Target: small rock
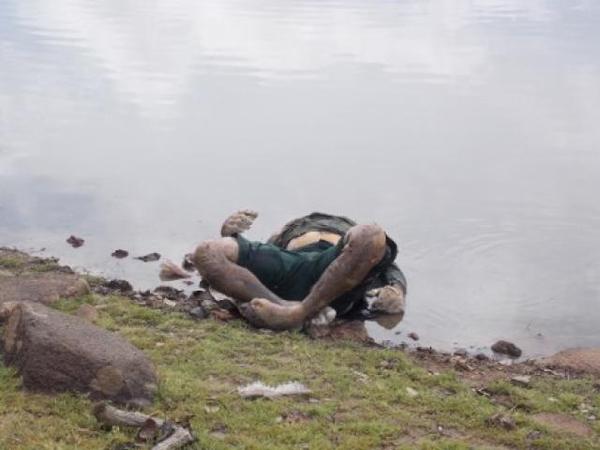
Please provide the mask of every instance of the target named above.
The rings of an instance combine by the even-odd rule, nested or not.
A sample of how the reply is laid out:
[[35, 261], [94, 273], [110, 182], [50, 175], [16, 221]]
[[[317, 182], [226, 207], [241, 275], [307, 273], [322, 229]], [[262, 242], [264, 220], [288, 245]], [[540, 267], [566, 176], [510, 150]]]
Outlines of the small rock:
[[489, 425], [494, 426], [508, 430], [512, 430], [516, 428], [515, 420], [511, 417], [500, 413], [497, 413], [487, 419], [486, 422]]
[[226, 322], [232, 320], [236, 318], [230, 311], [223, 309], [219, 308], [215, 308], [210, 311], [210, 315], [213, 319]]
[[596, 416], [592, 415], [590, 415], [586, 418], [590, 421], [595, 421], [597, 419]]
[[465, 359], [460, 357], [452, 357], [450, 360], [454, 365], [457, 369], [464, 371], [473, 371], [474, 369], [473, 367], [469, 365]]
[[415, 341], [418, 341], [420, 339], [418, 334], [415, 332], [410, 332], [408, 335], [409, 338]]
[[517, 358], [521, 356], [522, 350], [513, 343], [504, 340], [500, 340], [495, 343], [491, 347], [493, 351], [497, 353], [504, 354]]
[[173, 300], [179, 300], [186, 296], [185, 295], [182, 290], [177, 289], [171, 286], [161, 285], [154, 289], [154, 294], [160, 295], [168, 299]]
[[542, 437], [542, 432], [535, 430], [527, 434], [527, 439], [530, 440], [536, 440]]
[[200, 320], [204, 319], [208, 316], [207, 315], [205, 311], [202, 307], [195, 307], [190, 310], [189, 314], [194, 318]]
[[510, 380], [512, 384], [523, 387], [529, 387], [531, 381], [531, 377], [527, 375], [518, 376], [520, 375], [516, 376], [513, 376]]
[[75, 313], [76, 316], [88, 321], [92, 323], [96, 321], [98, 317], [98, 313], [95, 307], [88, 304], [84, 304], [79, 307]]
[[104, 285], [105, 287], [109, 289], [118, 291], [123, 292], [129, 292], [133, 291], [133, 287], [132, 286], [129, 282], [125, 280], [124, 280], [115, 279], [107, 281]]
[[177, 302], [168, 299], [164, 299], [163, 302], [163, 303], [169, 307], [175, 307], [177, 304]]
[[218, 300], [216, 302], [218, 306], [222, 309], [224, 309], [230, 311], [237, 311], [237, 307], [234, 302], [231, 299], [227, 298], [226, 299]]
[[193, 255], [191, 254], [186, 254], [182, 262], [182, 267], [186, 270], [190, 272], [194, 272], [196, 269], [192, 259]]
[[163, 281], [168, 281], [184, 279], [192, 277], [191, 275], [171, 261], [167, 259], [166, 261], [161, 264], [160, 269], [159, 278]]
[[118, 249], [113, 252], [112, 252], [111, 256], [116, 258], [119, 259], [126, 258], [129, 254], [126, 250], [120, 249]]
[[149, 262], [158, 261], [161, 257], [162, 256], [158, 253], [154, 252], [143, 256], [141, 256], [134, 258], [144, 262]]
[[476, 359], [480, 361], [488, 361], [489, 359], [489, 357], [483, 353], [477, 353], [475, 356]]
[[68, 243], [74, 248], [78, 248], [82, 246], [84, 244], [85, 240], [81, 238], [72, 235], [65, 241]]
[[467, 357], [468, 355], [468, 354], [467, 350], [463, 348], [460, 348], [454, 351], [454, 353], [455, 356]]
[[414, 398], [418, 396], [418, 392], [414, 389], [410, 387], [406, 387], [406, 390], [407, 394], [410, 398]]

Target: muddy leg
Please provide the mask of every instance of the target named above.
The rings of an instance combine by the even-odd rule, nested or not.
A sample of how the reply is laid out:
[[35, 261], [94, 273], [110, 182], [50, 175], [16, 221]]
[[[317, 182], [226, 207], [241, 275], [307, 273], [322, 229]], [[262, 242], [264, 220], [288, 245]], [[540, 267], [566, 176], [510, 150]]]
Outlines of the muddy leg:
[[266, 299], [257, 298], [242, 307], [244, 316], [257, 326], [281, 330], [301, 327], [304, 321], [313, 317], [332, 301], [361, 283], [369, 272], [383, 257], [385, 253], [386, 238], [382, 227], [374, 225], [358, 225], [350, 229], [346, 235], [342, 252], [327, 268], [305, 299], [299, 304], [290, 306], [273, 304]]
[[282, 304], [287, 303], [272, 292], [260, 282], [256, 276], [246, 269], [236, 264], [239, 253], [238, 242], [232, 238], [223, 238], [218, 240], [202, 242], [194, 252], [193, 261], [203, 279], [207, 280], [210, 285], [219, 291], [241, 302], [247, 302], [255, 298], [263, 298], [271, 302]]

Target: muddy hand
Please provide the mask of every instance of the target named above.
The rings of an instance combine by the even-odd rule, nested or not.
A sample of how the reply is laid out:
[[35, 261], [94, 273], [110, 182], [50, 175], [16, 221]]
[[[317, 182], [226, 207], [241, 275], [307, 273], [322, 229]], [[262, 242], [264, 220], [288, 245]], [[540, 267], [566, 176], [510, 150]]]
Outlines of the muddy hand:
[[404, 293], [401, 287], [393, 285], [389, 285], [381, 288], [375, 289], [368, 291], [366, 295], [370, 310], [374, 312], [379, 312], [389, 314], [404, 314], [406, 305]]
[[233, 235], [241, 234], [246, 231], [250, 228], [253, 222], [257, 217], [258, 213], [252, 210], [240, 210], [233, 214], [228, 217], [223, 224], [221, 230], [221, 236], [224, 237], [235, 236]]

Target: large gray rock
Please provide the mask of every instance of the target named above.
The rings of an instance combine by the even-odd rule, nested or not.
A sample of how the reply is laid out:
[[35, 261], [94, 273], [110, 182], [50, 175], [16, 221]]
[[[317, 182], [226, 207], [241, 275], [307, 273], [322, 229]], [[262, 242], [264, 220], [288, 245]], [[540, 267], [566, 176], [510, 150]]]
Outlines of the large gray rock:
[[64, 314], [37, 303], [26, 302], [0, 303], [0, 321], [4, 318], [5, 325], [0, 347], [4, 353], [4, 362], [17, 368], [27, 389], [49, 392], [70, 391], [90, 393], [92, 399], [109, 399], [117, 402], [139, 405], [148, 404], [152, 399], [157, 387], [157, 377], [153, 365], [141, 351], [116, 334], [107, 331], [77, 317]]
[[50, 273], [28, 274], [19, 275], [8, 277], [0, 277], [0, 304], [5, 302], [26, 301], [36, 302], [44, 304], [50, 304], [56, 301], [60, 298], [66, 298], [84, 295], [90, 292], [90, 288], [87, 282], [79, 275], [59, 272], [48, 272]]
[[600, 376], [600, 348], [574, 348], [559, 352], [552, 356], [540, 359], [537, 363], [543, 366], [548, 367], [565, 369], [577, 372], [590, 374]]

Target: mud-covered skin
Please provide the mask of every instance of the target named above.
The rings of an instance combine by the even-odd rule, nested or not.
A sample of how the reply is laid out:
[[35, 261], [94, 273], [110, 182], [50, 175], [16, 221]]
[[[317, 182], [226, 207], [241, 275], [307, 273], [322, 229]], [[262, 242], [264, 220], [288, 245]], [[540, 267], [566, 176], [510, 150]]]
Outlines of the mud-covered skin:
[[241, 210], [229, 216], [224, 222], [221, 228], [221, 237], [230, 237], [242, 233], [250, 228], [254, 220], [258, 217], [258, 212], [251, 210]]
[[298, 328], [302, 326], [305, 321], [312, 318], [333, 301], [359, 284], [369, 272], [384, 256], [386, 241], [385, 233], [382, 228], [374, 224], [368, 225], [358, 225], [350, 229], [344, 239], [344, 246], [342, 252], [326, 269], [303, 301], [295, 305], [287, 306], [277, 305], [263, 299], [255, 299], [245, 306], [243, 313], [248, 320], [259, 326], [279, 330]]
[[[280, 298], [260, 282], [256, 276], [246, 269], [237, 265], [239, 250], [236, 240], [228, 237], [200, 244], [194, 254], [193, 261], [202, 277], [213, 287], [238, 301], [241, 314], [255, 326], [280, 330], [301, 328], [306, 321], [316, 317], [320, 320], [326, 318], [326, 314], [321, 318], [319, 314], [334, 300], [359, 284], [369, 272], [382, 258], [385, 251], [386, 239], [385, 232], [377, 225], [357, 225], [349, 229], [344, 237], [344, 247], [339, 257], [326, 269], [309, 294], [302, 302], [291, 302]], [[378, 310], [383, 312], [387, 306], [396, 314], [404, 311], [404, 299], [403, 290], [382, 288], [374, 292], [375, 297], [382, 297], [372, 303], [378, 305]], [[253, 212], [240, 211], [227, 218], [222, 227], [222, 234], [235, 230], [234, 235], [248, 229], [257, 214]], [[334, 243], [342, 237], [329, 232], [311, 231], [291, 241], [288, 245], [289, 250], [324, 239]], [[399, 297], [394, 303], [394, 295]]]

